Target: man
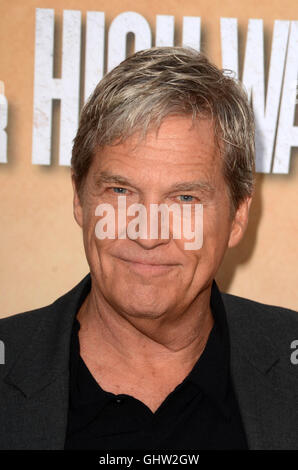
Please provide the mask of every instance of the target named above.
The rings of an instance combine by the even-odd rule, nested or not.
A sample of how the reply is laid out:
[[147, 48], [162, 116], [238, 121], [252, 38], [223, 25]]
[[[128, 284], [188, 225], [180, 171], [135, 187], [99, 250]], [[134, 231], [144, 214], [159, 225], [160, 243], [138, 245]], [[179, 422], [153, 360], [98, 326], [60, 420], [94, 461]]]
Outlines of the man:
[[[227, 248], [238, 244], [246, 229], [253, 190], [254, 155], [254, 130], [252, 113], [240, 85], [220, 71], [203, 56], [192, 50], [168, 47], [151, 49], [134, 54], [104, 77], [83, 109], [72, 155], [72, 180], [74, 192], [74, 217], [82, 229], [85, 252], [91, 271], [77, 286], [50, 306], [4, 319], [0, 323], [0, 336], [5, 345], [6, 363], [1, 368], [1, 449], [298, 449], [298, 366], [291, 362], [291, 345], [298, 333], [298, 318], [295, 312], [262, 304], [220, 293], [214, 279]], [[169, 216], [169, 236], [161, 236], [165, 219], [158, 220], [157, 236], [151, 236], [154, 230], [153, 208], [176, 208]], [[182, 230], [188, 223], [194, 238], [201, 229], [202, 243], [197, 246], [188, 245], [190, 237]], [[133, 227], [134, 204], [142, 214]], [[125, 205], [127, 212], [123, 217], [119, 210]], [[203, 218], [195, 218], [202, 210]]]

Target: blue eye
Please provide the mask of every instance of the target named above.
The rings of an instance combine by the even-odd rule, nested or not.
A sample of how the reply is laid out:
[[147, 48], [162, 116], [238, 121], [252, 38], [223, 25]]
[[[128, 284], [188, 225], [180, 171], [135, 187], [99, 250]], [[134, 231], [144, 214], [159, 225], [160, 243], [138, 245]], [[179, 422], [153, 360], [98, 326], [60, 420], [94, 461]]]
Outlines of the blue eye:
[[115, 193], [120, 194], [125, 194], [125, 191], [127, 191], [127, 189], [119, 187], [114, 187], [112, 188], [111, 188]]
[[194, 197], [190, 195], [181, 195], [177, 197], [183, 198], [182, 201], [183, 202], [192, 202], [194, 199]]

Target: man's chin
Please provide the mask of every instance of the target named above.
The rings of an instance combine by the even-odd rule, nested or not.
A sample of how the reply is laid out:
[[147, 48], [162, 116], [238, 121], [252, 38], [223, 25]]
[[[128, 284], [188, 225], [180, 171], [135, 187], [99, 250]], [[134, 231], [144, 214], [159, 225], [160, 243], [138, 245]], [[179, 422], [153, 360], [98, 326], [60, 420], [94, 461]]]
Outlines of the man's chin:
[[128, 319], [130, 318], [139, 319], [159, 319], [171, 311], [171, 307], [168, 301], [163, 304], [160, 301], [157, 297], [156, 302], [152, 301], [146, 302], [136, 298], [131, 302], [126, 301], [123, 305], [123, 300], [118, 305], [118, 312]]

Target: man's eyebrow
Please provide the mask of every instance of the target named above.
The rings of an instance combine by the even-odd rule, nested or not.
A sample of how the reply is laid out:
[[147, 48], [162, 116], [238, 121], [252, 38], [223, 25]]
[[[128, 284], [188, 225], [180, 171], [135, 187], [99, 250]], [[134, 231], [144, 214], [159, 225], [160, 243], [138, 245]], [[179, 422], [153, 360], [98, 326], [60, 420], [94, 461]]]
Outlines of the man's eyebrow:
[[214, 186], [213, 186], [208, 182], [198, 180], [200, 181], [193, 181], [178, 183], [174, 184], [170, 189], [172, 191], [195, 191], [197, 190], [210, 193], [213, 193], [215, 190]]
[[115, 183], [120, 184], [131, 185], [131, 182], [126, 178], [120, 175], [114, 174], [112, 174], [106, 171], [103, 171], [95, 175], [94, 179], [97, 184], [106, 183]]

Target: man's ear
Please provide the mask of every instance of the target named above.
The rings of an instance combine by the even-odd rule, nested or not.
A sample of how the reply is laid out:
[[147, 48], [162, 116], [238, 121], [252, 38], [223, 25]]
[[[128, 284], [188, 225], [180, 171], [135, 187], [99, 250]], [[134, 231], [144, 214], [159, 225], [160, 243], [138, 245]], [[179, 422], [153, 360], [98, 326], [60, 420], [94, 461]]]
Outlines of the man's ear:
[[71, 177], [73, 189], [73, 211], [74, 217], [79, 226], [82, 227], [83, 225], [83, 211], [81, 202], [77, 191], [74, 173], [72, 171], [71, 173]]
[[252, 197], [248, 197], [243, 201], [241, 202], [238, 208], [235, 213], [232, 223], [230, 235], [228, 245], [229, 248], [236, 246], [242, 239], [247, 227], [248, 223], [248, 218], [250, 206], [251, 205]]

